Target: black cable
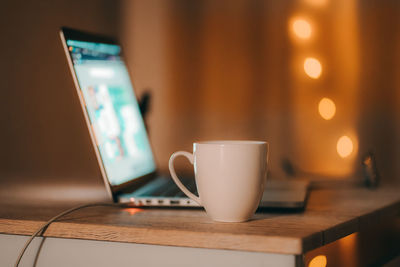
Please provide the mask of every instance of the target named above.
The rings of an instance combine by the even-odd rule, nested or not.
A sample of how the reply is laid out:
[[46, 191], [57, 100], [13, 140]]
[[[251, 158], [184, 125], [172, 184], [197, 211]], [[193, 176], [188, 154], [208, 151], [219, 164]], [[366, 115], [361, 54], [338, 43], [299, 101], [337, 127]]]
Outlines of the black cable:
[[14, 266], [14, 267], [18, 267], [19, 264], [26, 250], [35, 237], [39, 235], [42, 231], [42, 235], [47, 227], [53, 222], [62, 217], [77, 210], [89, 207], [100, 206], [122, 207], [127, 206], [127, 204], [121, 203], [120, 203], [119, 203], [97, 202], [99, 203], [91, 203], [78, 206], [67, 210], [55, 216], [42, 225], [37, 231], [35, 231], [27, 241], [21, 251], [18, 257]]

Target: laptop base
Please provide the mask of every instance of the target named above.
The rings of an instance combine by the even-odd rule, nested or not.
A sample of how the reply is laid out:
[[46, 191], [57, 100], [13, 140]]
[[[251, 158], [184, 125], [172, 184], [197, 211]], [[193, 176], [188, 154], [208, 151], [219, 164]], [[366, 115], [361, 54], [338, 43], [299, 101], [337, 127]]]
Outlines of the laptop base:
[[[154, 181], [134, 192], [127, 194], [119, 195], [119, 202], [124, 203], [132, 203], [132, 206], [149, 207], [202, 207], [192, 200], [186, 197], [174, 183], [171, 178], [165, 177], [155, 178]], [[303, 209], [305, 206], [308, 194], [309, 182], [305, 181], [285, 180], [268, 180], [264, 193], [259, 206], [259, 210], [268, 209]], [[193, 182], [195, 179], [182, 179], [182, 182], [197, 195], [197, 191]], [[168, 195], [168, 192], [177, 194]]]

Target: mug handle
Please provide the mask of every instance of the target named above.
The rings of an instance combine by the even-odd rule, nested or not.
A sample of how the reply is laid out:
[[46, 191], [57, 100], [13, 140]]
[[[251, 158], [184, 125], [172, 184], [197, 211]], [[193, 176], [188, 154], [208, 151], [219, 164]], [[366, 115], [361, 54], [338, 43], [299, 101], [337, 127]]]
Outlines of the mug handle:
[[194, 158], [193, 154], [188, 152], [183, 151], [179, 151], [172, 154], [169, 160], [169, 168], [172, 178], [176, 184], [183, 192], [185, 194], [191, 199], [200, 205], [201, 205], [201, 201], [199, 197], [190, 192], [181, 182], [179, 178], [177, 176], [173, 164], [176, 157], [180, 156], [184, 156], [189, 159], [190, 162], [193, 166], [193, 162]]

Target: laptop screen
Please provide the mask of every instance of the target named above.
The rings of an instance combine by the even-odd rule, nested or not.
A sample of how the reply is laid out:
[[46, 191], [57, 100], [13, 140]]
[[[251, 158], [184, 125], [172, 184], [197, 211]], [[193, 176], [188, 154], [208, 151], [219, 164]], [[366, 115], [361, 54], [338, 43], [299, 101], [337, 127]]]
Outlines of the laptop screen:
[[155, 171], [155, 163], [143, 121], [126, 66], [120, 55], [120, 45], [97, 43], [75, 40], [66, 40], [76, 74], [86, 106], [86, 110], [94, 132], [102, 161], [109, 181], [111, 185], [118, 185], [153, 172]]

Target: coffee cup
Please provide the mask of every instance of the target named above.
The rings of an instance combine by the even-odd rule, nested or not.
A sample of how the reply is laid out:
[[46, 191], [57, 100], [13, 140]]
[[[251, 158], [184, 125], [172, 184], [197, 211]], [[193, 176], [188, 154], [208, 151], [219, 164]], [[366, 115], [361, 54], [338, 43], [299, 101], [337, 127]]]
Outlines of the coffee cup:
[[[213, 220], [223, 222], [241, 222], [249, 220], [255, 212], [262, 197], [266, 180], [269, 147], [267, 142], [261, 141], [206, 141], [193, 143], [193, 153], [183, 151], [179, 151], [172, 154], [169, 161], [169, 169], [172, 177], [177, 186], [191, 199], [204, 207], [207, 213]], [[179, 156], [186, 156], [190, 162], [194, 166], [195, 180], [199, 196], [195, 195], [186, 188], [180, 181], [175, 172], [174, 165], [174, 159]]]

